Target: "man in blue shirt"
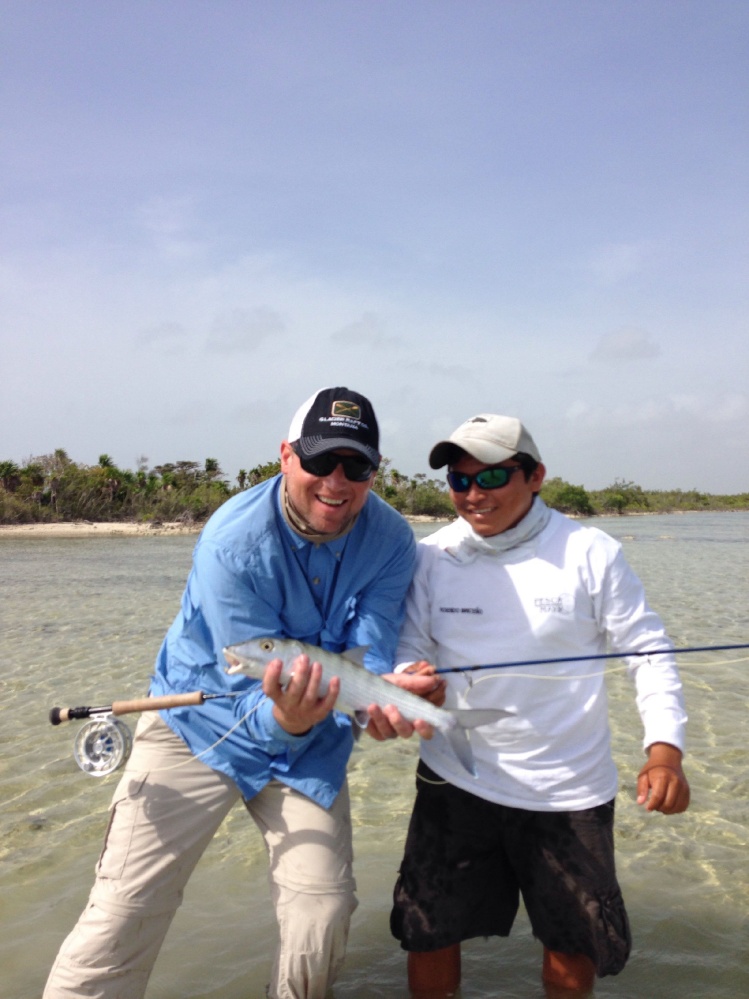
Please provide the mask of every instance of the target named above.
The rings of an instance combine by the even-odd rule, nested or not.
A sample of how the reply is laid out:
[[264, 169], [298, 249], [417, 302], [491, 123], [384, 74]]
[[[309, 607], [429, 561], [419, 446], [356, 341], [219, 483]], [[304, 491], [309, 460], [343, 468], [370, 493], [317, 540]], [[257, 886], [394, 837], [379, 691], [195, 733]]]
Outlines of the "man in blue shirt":
[[[323, 999], [344, 958], [350, 917], [356, 905], [346, 767], [353, 743], [350, 718], [332, 710], [336, 697], [336, 682], [320, 697], [320, 666], [300, 656], [288, 686], [280, 685], [280, 662], [270, 663], [262, 682], [226, 674], [223, 647], [261, 636], [294, 638], [335, 651], [367, 645], [366, 667], [379, 675], [391, 670], [415, 555], [414, 535], [405, 520], [370, 490], [380, 460], [378, 424], [369, 400], [346, 387], [320, 389], [298, 409], [281, 449], [281, 475], [230, 499], [211, 518], [199, 538], [179, 612], [158, 653], [150, 690], [153, 696], [197, 690], [226, 695], [197, 706], [142, 716], [127, 769], [114, 795], [110, 825], [88, 905], [62, 947], [47, 983], [44, 998], [136, 999], [144, 994], [148, 978], [192, 870], [229, 810], [241, 797], [264, 837], [269, 855], [272, 897], [281, 933], [268, 992], [270, 999]], [[378, 739], [431, 733], [422, 721], [410, 724], [393, 708], [371, 708], [368, 732]], [[438, 696], [433, 675], [388, 677], [424, 696]]]

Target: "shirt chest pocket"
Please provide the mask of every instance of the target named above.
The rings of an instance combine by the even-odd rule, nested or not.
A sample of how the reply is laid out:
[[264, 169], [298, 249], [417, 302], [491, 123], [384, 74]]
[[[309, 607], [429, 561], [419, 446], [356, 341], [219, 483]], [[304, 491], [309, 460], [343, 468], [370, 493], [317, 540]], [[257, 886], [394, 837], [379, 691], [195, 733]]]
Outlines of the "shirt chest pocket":
[[324, 624], [323, 636], [325, 640], [337, 646], [346, 647], [348, 634], [352, 624], [356, 618], [359, 600], [357, 595], [352, 595], [334, 606]]

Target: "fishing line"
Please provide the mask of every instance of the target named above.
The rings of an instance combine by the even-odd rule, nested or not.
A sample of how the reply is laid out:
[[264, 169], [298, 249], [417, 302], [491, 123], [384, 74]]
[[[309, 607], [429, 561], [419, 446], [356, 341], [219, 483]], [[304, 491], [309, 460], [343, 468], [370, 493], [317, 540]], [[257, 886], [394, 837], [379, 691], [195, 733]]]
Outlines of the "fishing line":
[[[256, 704], [230, 728], [210, 746], [197, 753], [190, 753], [189, 758], [168, 767], [160, 768], [148, 768], [148, 773], [162, 773], [177, 769], [190, 764], [194, 759], [198, 759], [214, 749], [224, 741], [250, 717], [260, 706], [260, 704]], [[144, 771], [131, 769], [126, 766], [122, 773], [141, 773]]]

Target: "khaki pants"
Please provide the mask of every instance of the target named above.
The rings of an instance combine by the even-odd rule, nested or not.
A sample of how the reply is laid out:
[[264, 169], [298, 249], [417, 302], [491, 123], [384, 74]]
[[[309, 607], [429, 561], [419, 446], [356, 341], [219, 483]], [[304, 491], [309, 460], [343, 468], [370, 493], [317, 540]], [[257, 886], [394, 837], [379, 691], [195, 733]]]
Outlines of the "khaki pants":
[[[194, 758], [185, 745], [155, 713], [143, 716], [137, 728], [133, 752], [113, 798], [110, 821], [89, 901], [75, 928], [64, 942], [49, 977], [43, 999], [140, 999], [191, 873], [226, 815], [241, 796], [234, 782]], [[348, 791], [345, 785], [329, 811], [282, 784], [274, 782], [245, 804], [264, 838], [269, 858], [269, 877], [280, 937], [268, 992], [269, 999], [323, 999], [343, 962], [351, 914], [356, 906]]]

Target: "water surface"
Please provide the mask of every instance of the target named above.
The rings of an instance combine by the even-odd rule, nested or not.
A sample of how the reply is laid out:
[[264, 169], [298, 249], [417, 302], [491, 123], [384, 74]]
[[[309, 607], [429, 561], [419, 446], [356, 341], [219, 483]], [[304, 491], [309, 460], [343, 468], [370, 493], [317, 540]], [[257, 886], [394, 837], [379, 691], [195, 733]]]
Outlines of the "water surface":
[[[117, 774], [102, 779], [85, 776], [74, 764], [71, 745], [79, 722], [52, 728], [46, 718], [52, 705], [99, 704], [144, 693], [157, 648], [178, 607], [195, 538], [0, 539], [0, 650], [2, 657], [0, 715], [0, 961], [3, 999], [32, 999], [40, 995], [51, 961], [86, 900]], [[617, 806], [618, 868], [636, 939], [632, 959], [622, 975], [597, 983], [597, 999], [650, 999], [749, 996], [749, 755], [747, 744], [749, 670], [745, 653], [705, 653], [680, 657], [690, 718], [688, 768], [694, 803], [684, 816], [648, 815], [634, 805], [635, 779], [642, 762], [640, 725], [630, 684], [616, 659], [608, 664], [614, 747], [621, 783]], [[262, 844], [241, 806], [228, 817], [192, 878], [152, 978], [147, 999], [262, 999], [274, 937]], [[749, 513], [599, 518], [594, 523], [620, 539], [677, 645], [749, 643]], [[390, 897], [411, 804], [417, 747], [413, 742], [378, 744], [364, 739], [355, 750], [350, 767], [360, 905], [354, 917], [346, 966], [334, 993], [336, 999], [406, 999], [404, 956], [387, 931]], [[522, 911], [510, 940], [475, 941], [465, 945], [463, 999], [540, 999], [540, 951]], [[420, 537], [435, 528], [421, 523], [414, 528]]]

